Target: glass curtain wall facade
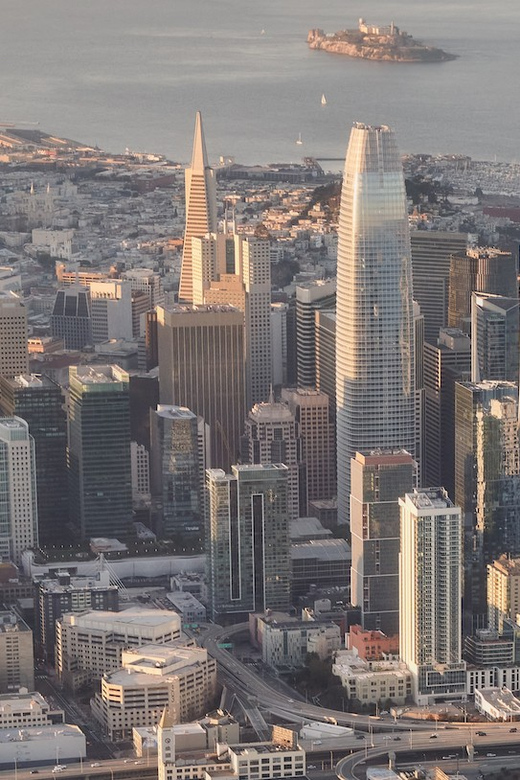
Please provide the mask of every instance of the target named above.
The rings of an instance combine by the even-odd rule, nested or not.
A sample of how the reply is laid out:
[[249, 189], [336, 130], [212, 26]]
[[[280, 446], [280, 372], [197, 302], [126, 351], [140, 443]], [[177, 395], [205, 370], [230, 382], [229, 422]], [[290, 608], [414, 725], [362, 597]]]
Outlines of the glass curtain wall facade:
[[338, 523], [349, 523], [350, 461], [357, 451], [371, 451], [379, 448], [415, 450], [414, 348], [411, 255], [403, 171], [393, 132], [387, 127], [373, 127], [357, 123], [352, 130], [345, 166], [339, 224], [336, 345], [337, 446], [338, 456]]

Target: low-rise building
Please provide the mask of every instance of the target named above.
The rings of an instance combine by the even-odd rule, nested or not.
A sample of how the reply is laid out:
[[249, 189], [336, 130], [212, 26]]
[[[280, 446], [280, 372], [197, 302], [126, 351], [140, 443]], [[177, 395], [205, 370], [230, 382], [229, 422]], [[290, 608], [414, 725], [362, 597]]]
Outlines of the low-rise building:
[[57, 726], [34, 726], [15, 731], [11, 729], [0, 729], [0, 767], [12, 770], [16, 762], [18, 768], [26, 766], [46, 764], [56, 764], [56, 757], [60, 763], [78, 762], [86, 757], [86, 739], [84, 734], [77, 725], [61, 724]]
[[93, 576], [72, 576], [65, 568], [55, 572], [53, 577], [42, 577], [36, 583], [35, 607], [37, 628], [37, 641], [52, 662], [54, 658], [55, 633], [55, 621], [65, 613], [78, 613], [86, 610], [117, 611], [119, 607], [119, 591], [116, 585], [110, 583], [110, 573], [106, 570], [99, 571]]
[[303, 596], [307, 594], [311, 585], [321, 588], [325, 588], [337, 585], [338, 582], [348, 582], [351, 560], [351, 552], [349, 544], [345, 539], [327, 538], [321, 538], [298, 543], [291, 543], [292, 577], [292, 591], [294, 597]]
[[18, 693], [0, 695], [0, 729], [24, 729], [32, 727], [55, 725], [64, 721], [64, 714], [62, 710], [53, 709], [47, 700], [39, 692], [27, 692], [23, 689]]
[[475, 690], [475, 705], [478, 711], [485, 715], [488, 719], [496, 721], [511, 721], [520, 719], [520, 701], [513, 695], [512, 691], [504, 687], [500, 688], [492, 687], [494, 688], [478, 689]]
[[65, 614], [56, 623], [56, 671], [61, 684], [72, 690], [76, 690], [95, 679], [99, 679], [105, 674], [121, 668], [123, 649], [150, 644], [166, 644], [181, 639], [181, 620], [179, 614], [166, 610], [148, 609], [140, 607], [131, 607], [120, 612], [98, 611], [86, 611], [76, 614]]
[[390, 660], [374, 661], [367, 661], [359, 657], [355, 651], [347, 650], [337, 653], [332, 668], [332, 673], [340, 678], [342, 685], [346, 691], [349, 699], [357, 699], [364, 705], [390, 700], [394, 704], [404, 704], [407, 696], [411, 695], [412, 687], [412, 676], [404, 663]]
[[347, 638], [347, 649], [355, 650], [360, 658], [368, 661], [379, 660], [388, 655], [393, 655], [397, 656], [399, 652], [399, 635], [388, 636], [380, 630], [364, 630], [361, 625], [357, 625], [350, 626]]
[[12, 611], [0, 612], [0, 673], [0, 693], [17, 692], [22, 687], [28, 690], [34, 690], [34, 666], [33, 633], [24, 621]]
[[257, 646], [261, 648], [264, 663], [273, 668], [292, 667], [302, 667], [305, 663], [307, 654], [313, 652], [319, 655], [322, 660], [332, 657], [333, 653], [341, 647], [341, 634], [340, 629], [334, 622], [313, 620], [304, 621], [283, 613], [272, 613], [267, 615], [261, 614], [252, 614], [249, 619], [251, 641]]
[[513, 639], [507, 639], [491, 629], [483, 629], [477, 631], [475, 635], [466, 637], [464, 647], [465, 657], [468, 662], [478, 666], [504, 666], [513, 664], [514, 660], [514, 650], [515, 644]]
[[178, 726], [172, 713], [166, 709], [163, 713], [157, 731], [158, 743], [158, 780], [254, 780], [270, 780], [270, 778], [293, 778], [305, 775], [305, 752], [291, 745], [274, 742], [231, 744], [225, 741], [219, 741], [214, 752], [205, 752], [202, 732], [199, 728], [205, 721]]
[[175, 723], [186, 722], [201, 716], [210, 708], [217, 691], [216, 661], [209, 657], [205, 649], [175, 645], [149, 645], [122, 652], [122, 668], [104, 676], [101, 681], [101, 690], [91, 701], [92, 713], [112, 740], [116, 741], [130, 736], [134, 727], [157, 725], [163, 711], [167, 707]]
[[197, 623], [206, 621], [206, 608], [193, 594], [187, 591], [175, 591], [167, 594], [167, 598], [172, 604], [176, 611], [182, 618], [183, 623]]

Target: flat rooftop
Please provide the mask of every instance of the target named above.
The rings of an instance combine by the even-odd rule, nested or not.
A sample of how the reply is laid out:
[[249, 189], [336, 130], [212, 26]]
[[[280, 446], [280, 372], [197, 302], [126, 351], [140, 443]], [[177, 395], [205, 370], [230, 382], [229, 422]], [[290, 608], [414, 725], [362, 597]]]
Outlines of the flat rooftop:
[[126, 625], [131, 626], [156, 627], [167, 626], [173, 623], [180, 629], [180, 619], [178, 614], [170, 610], [150, 609], [143, 607], [131, 607], [118, 612], [89, 610], [84, 612], [71, 614], [65, 616], [70, 624], [83, 628], [102, 628], [106, 625], [107, 629], [114, 625]]
[[453, 508], [454, 505], [447, 493], [443, 488], [439, 487], [440, 488], [430, 488], [422, 490], [417, 490], [412, 493], [407, 493], [406, 498], [410, 500], [418, 510], [428, 509]]
[[77, 738], [85, 739], [84, 734], [78, 726], [66, 724], [59, 724], [59, 726], [46, 726], [26, 727], [22, 729], [15, 729], [11, 728], [5, 729], [0, 729], [0, 743], [14, 743], [18, 742], [23, 743], [53, 740], [59, 738]]

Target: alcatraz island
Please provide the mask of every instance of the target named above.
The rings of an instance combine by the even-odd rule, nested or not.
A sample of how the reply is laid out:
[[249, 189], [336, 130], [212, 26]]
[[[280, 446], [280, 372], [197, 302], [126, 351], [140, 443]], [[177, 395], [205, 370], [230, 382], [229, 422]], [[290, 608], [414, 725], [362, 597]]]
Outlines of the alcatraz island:
[[451, 54], [435, 47], [426, 45], [415, 39], [405, 31], [401, 31], [393, 22], [386, 26], [374, 26], [368, 24], [361, 18], [357, 29], [350, 29], [342, 30], [327, 36], [322, 29], [310, 29], [307, 40], [309, 47], [347, 56], [380, 61], [407, 62], [440, 62], [456, 59], [457, 55]]

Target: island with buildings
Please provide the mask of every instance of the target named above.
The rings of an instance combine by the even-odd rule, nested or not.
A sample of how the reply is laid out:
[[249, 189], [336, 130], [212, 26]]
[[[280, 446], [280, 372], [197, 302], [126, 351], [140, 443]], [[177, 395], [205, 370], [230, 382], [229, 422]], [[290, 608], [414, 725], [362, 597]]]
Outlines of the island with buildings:
[[448, 53], [438, 48], [424, 44], [396, 26], [393, 22], [386, 26], [369, 25], [361, 17], [357, 29], [350, 29], [342, 30], [330, 35], [325, 34], [322, 29], [310, 29], [307, 40], [310, 48], [323, 50], [332, 53], [371, 60], [401, 62], [440, 62], [456, 59], [457, 55]]

